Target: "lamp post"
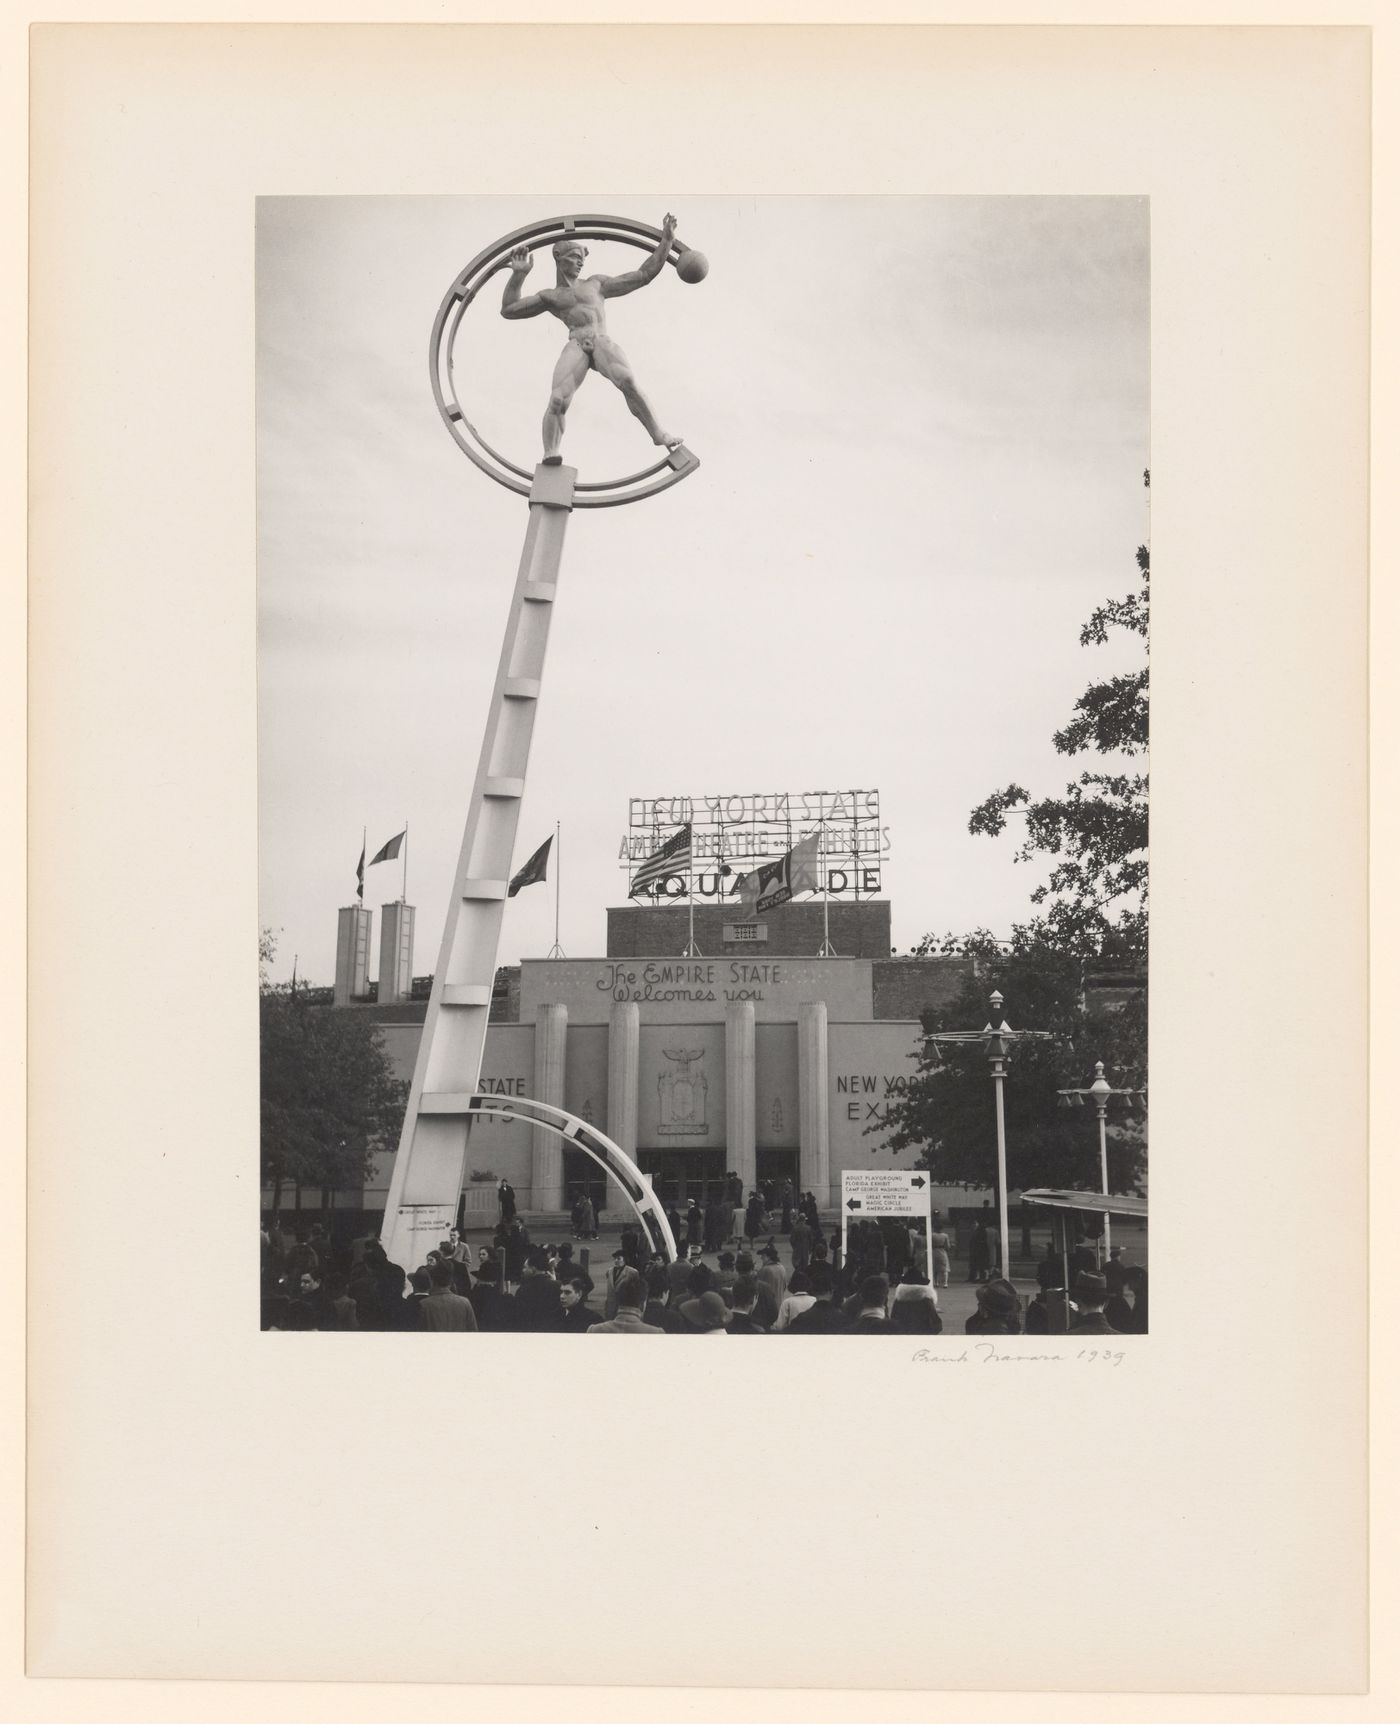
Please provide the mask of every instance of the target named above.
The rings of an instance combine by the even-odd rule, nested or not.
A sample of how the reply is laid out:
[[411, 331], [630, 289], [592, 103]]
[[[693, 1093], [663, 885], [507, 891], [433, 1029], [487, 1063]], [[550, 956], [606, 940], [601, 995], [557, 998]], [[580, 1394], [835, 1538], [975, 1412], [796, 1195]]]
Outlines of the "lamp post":
[[[1107, 1155], [1106, 1128], [1106, 1113], [1109, 1097], [1117, 1095], [1129, 1098], [1145, 1096], [1145, 1091], [1130, 1088], [1116, 1089], [1107, 1082], [1104, 1073], [1104, 1061], [1096, 1061], [1094, 1082], [1086, 1088], [1070, 1088], [1058, 1090], [1058, 1094], [1067, 1100], [1067, 1105], [1082, 1105], [1082, 1098], [1088, 1096], [1093, 1099], [1097, 1113], [1099, 1143], [1101, 1190], [1104, 1196], [1110, 1195]], [[1103, 1221], [1102, 1252], [1106, 1256], [1111, 1248], [1110, 1218], [1105, 1210]]]
[[[1004, 1105], [1004, 1086], [1007, 1048], [1001, 1032], [1010, 1029], [1003, 1019], [997, 1032], [988, 1034], [986, 1046], [994, 1086], [997, 1139], [998, 1219], [1002, 1275], [1010, 1277], [1009, 1230]], [[989, 999], [994, 1019], [1000, 1016], [1004, 1000], [999, 991], [994, 991]], [[993, 1031], [990, 1021], [986, 1031]]]
[[[1097, 1061], [1095, 1068], [1095, 1080], [1090, 1088], [1097, 1112], [1100, 1157], [1101, 1189], [1104, 1196], [1109, 1196], [1109, 1187], [1106, 1140], [1106, 1107], [1111, 1088], [1104, 1076], [1104, 1066], [1102, 1061]], [[1111, 1249], [1110, 1216], [1104, 1211], [1103, 1250], [1106, 1257]]]
[[932, 1034], [927, 1039], [935, 1044], [965, 1045], [980, 1042], [986, 1051], [994, 1087], [997, 1140], [998, 1225], [1002, 1275], [1010, 1279], [1009, 1227], [1004, 1099], [1004, 1086], [1009, 1043], [1030, 1039], [1048, 1039], [1050, 1032], [1034, 1030], [1013, 1030], [1003, 1016], [1004, 998], [1000, 991], [993, 991], [989, 998], [991, 1018], [981, 1031], [951, 1031]]

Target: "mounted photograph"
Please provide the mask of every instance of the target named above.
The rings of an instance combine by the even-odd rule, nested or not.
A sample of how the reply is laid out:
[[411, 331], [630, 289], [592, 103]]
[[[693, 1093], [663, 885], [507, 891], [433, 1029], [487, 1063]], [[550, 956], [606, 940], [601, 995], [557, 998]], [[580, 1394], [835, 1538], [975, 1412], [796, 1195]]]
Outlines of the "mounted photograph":
[[972, 1336], [1060, 1338], [1106, 1351], [1148, 1331], [1149, 203], [1130, 196], [704, 197], [663, 204], [621, 194], [580, 198], [260, 197], [256, 212], [261, 1327], [265, 1330], [644, 1335], [904, 1335], [936, 1349]]

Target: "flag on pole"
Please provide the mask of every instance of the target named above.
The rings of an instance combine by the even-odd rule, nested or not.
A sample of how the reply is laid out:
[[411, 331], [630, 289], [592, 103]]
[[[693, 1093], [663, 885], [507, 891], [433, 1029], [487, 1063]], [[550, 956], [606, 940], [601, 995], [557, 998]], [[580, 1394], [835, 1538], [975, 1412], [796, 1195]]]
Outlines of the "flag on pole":
[[631, 882], [628, 897], [636, 897], [649, 890], [663, 879], [675, 874], [688, 873], [692, 862], [691, 825], [686, 823], [665, 844], [643, 863]]
[[357, 895], [361, 904], [363, 904], [364, 888], [364, 877], [366, 862], [366, 846], [362, 841], [362, 850], [357, 866]]
[[546, 865], [553, 839], [551, 834], [509, 882], [507, 897], [514, 897], [520, 889], [534, 883], [544, 882], [547, 878]]
[[388, 860], [396, 859], [399, 855], [406, 835], [406, 829], [386, 843], [370, 861], [369, 865], [372, 866]]
[[738, 886], [738, 895], [747, 913], [760, 915], [788, 901], [799, 892], [819, 890], [821, 885], [819, 856], [820, 832], [815, 832], [796, 845], [779, 860], [766, 864], [742, 877]]

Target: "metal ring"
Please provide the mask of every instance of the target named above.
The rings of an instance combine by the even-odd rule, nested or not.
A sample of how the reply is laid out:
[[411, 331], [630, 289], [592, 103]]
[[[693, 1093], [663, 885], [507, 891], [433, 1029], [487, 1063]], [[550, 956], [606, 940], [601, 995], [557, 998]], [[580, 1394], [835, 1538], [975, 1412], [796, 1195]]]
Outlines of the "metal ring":
[[[487, 443], [468, 416], [458, 396], [453, 352], [463, 318], [480, 289], [501, 267], [511, 251], [524, 244], [533, 251], [564, 237], [618, 241], [651, 252], [662, 237], [660, 229], [628, 219], [584, 214], [537, 222], [508, 234], [478, 254], [456, 277], [435, 317], [430, 343], [430, 381], [440, 414], [457, 445], [482, 472], [509, 490], [528, 497], [532, 488], [533, 470], [516, 464]], [[701, 463], [680, 444], [649, 467], [615, 480], [575, 480], [573, 507], [607, 507], [633, 502], [665, 490], [693, 472]], [[674, 242], [666, 260], [673, 265], [686, 248]]]

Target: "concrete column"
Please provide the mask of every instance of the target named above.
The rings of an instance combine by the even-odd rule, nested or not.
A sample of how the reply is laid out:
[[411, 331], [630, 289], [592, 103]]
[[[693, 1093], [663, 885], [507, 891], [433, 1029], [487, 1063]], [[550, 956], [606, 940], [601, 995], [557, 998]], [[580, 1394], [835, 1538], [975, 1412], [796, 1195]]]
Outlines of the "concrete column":
[[609, 1025], [608, 1060], [607, 1134], [626, 1154], [635, 1159], [637, 1144], [639, 1094], [639, 1005], [634, 1002], [615, 1002], [612, 1006]]
[[[537, 1008], [534, 1044], [534, 1079], [532, 1099], [559, 1108], [564, 1107], [564, 1090], [567, 1024], [567, 1007], [561, 1003], [546, 1003]], [[531, 1208], [537, 1210], [562, 1210], [565, 1205], [562, 1139], [537, 1126], [532, 1129]]]
[[399, 901], [382, 905], [378, 1003], [382, 1005], [400, 1002], [411, 998], [415, 908]]
[[823, 1208], [831, 1202], [827, 1009], [825, 1001], [812, 1001], [799, 1005], [798, 1031], [799, 1145], [799, 1181], [801, 1189], [812, 1191]]
[[741, 1001], [727, 1005], [725, 1021], [726, 1089], [726, 1166], [737, 1174], [743, 1185], [745, 1199], [756, 1184], [755, 1013], [753, 1001]]
[[360, 905], [352, 905], [339, 909], [335, 979], [333, 997], [335, 1006], [342, 1007], [353, 1001], [368, 998], [372, 911]]

